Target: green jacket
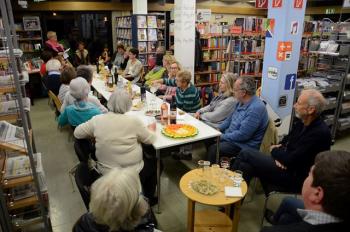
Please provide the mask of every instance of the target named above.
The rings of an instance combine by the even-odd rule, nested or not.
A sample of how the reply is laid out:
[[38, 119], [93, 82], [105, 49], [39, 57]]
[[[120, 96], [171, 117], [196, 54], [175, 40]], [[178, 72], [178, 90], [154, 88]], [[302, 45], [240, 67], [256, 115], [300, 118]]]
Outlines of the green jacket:
[[151, 70], [151, 71], [147, 73], [144, 79], [146, 80], [145, 84], [147, 85], [145, 86], [150, 86], [152, 83], [152, 81], [162, 79], [164, 73], [166, 69], [164, 67], [160, 67], [162, 68], [155, 70], [155, 68]]

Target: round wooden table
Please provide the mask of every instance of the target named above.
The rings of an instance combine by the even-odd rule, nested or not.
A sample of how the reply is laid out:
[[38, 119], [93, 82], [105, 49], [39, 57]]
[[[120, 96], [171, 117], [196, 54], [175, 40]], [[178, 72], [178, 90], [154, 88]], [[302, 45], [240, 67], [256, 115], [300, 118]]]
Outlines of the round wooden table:
[[[196, 231], [197, 232], [205, 232], [209, 231], [214, 232], [234, 232], [238, 231], [239, 213], [242, 198], [247, 194], [247, 184], [243, 181], [241, 185], [242, 197], [225, 197], [224, 186], [233, 186], [233, 181], [226, 177], [223, 181], [219, 181], [219, 178], [210, 174], [205, 177], [202, 169], [195, 169], [190, 171], [183, 176], [180, 181], [180, 188], [183, 193], [188, 199], [188, 216], [187, 231], [190, 232]], [[206, 179], [219, 187], [219, 192], [211, 196], [204, 195], [195, 191], [191, 187], [191, 182], [201, 180]], [[197, 202], [208, 205], [217, 206], [225, 206], [225, 214], [217, 210], [209, 210], [197, 211], [195, 216], [195, 203]], [[233, 205], [234, 211], [232, 220], [229, 218], [231, 207]], [[234, 176], [234, 172], [227, 170], [227, 176]], [[211, 167], [207, 173], [212, 173], [212, 169]]]

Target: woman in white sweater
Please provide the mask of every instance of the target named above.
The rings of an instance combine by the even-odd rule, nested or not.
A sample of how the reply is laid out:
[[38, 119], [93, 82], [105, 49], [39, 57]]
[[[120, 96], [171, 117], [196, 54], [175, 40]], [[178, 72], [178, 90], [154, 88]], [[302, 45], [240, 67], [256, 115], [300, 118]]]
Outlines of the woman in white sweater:
[[113, 167], [126, 168], [131, 168], [139, 172], [142, 170], [144, 164], [141, 143], [150, 144], [154, 142], [156, 136], [150, 127], [148, 128], [144, 125], [142, 121], [135, 116], [125, 115], [126, 112], [130, 110], [132, 103], [130, 96], [124, 89], [117, 89], [111, 96], [107, 105], [111, 112], [93, 117], [92, 119], [78, 126], [74, 132], [74, 136], [78, 139], [88, 138], [90, 137], [95, 138], [96, 146], [97, 167], [103, 174]]

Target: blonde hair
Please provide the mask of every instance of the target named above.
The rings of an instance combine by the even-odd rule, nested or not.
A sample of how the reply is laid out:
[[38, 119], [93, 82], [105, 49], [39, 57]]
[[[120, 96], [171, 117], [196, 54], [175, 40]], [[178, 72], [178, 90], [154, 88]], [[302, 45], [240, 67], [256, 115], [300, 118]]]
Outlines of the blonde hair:
[[61, 62], [57, 59], [50, 59], [46, 64], [46, 68], [47, 72], [54, 71], [59, 71], [61, 67]]
[[139, 223], [141, 218], [145, 215], [149, 208], [148, 204], [140, 194], [141, 190], [141, 186], [138, 174], [135, 170], [125, 168], [121, 169], [113, 168], [107, 174], [98, 179], [91, 187], [91, 198], [89, 207], [92, 214], [98, 224], [107, 225], [111, 231], [127, 230], [128, 231], [134, 229]]
[[184, 71], [180, 71], [177, 73], [177, 77], [181, 79], [181, 81], [185, 82], [190, 83], [191, 79], [191, 72], [190, 72], [186, 70], [182, 70]]
[[49, 39], [55, 36], [57, 36], [56, 32], [52, 31], [48, 31], [47, 34], [47, 38]]
[[234, 84], [235, 82], [238, 78], [239, 77], [238, 74], [235, 74], [230, 72], [226, 72], [224, 73], [223, 73], [222, 77], [225, 82], [226, 86], [226, 92], [222, 94], [224, 94], [226, 96], [234, 96]]
[[163, 61], [164, 59], [168, 64], [168, 65], [172, 64], [175, 60], [175, 57], [171, 55], [164, 55], [163, 57]]
[[182, 70], [182, 66], [181, 65], [178, 61], [175, 60], [171, 62], [170, 66], [173, 64], [177, 64], [178, 70], [181, 71]]

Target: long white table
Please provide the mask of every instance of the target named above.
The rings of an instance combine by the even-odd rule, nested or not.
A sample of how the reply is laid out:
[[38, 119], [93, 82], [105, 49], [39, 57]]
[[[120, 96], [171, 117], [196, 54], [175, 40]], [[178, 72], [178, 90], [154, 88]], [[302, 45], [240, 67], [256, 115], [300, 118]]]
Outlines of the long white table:
[[[183, 145], [205, 140], [213, 138], [217, 138], [217, 159], [219, 155], [218, 149], [219, 137], [221, 136], [221, 132], [211, 127], [199, 120], [186, 113], [180, 116], [178, 109], [177, 122], [180, 123], [185, 123], [194, 126], [198, 129], [198, 134], [193, 137], [181, 139], [175, 139], [164, 136], [161, 131], [163, 127], [160, 122], [157, 122], [156, 129], [156, 140], [152, 145], [156, 151], [157, 165], [157, 184], [158, 206], [158, 213], [160, 210], [160, 163], [161, 161], [160, 150], [163, 149]], [[112, 93], [108, 91], [104, 81], [95, 77], [92, 82], [92, 87], [108, 101]], [[146, 106], [140, 110], [136, 111], [131, 110], [125, 114], [132, 115], [139, 117], [146, 125], [148, 122], [149, 116], [145, 116]], [[152, 99], [150, 98], [155, 98], [159, 108], [163, 101], [149, 92], [146, 92], [146, 99], [147, 103]], [[136, 85], [132, 85], [133, 91], [140, 92], [140, 87]], [[124, 86], [128, 81], [123, 78], [120, 75], [119, 78], [123, 82]], [[137, 103], [140, 99], [133, 100], [133, 105]]]

